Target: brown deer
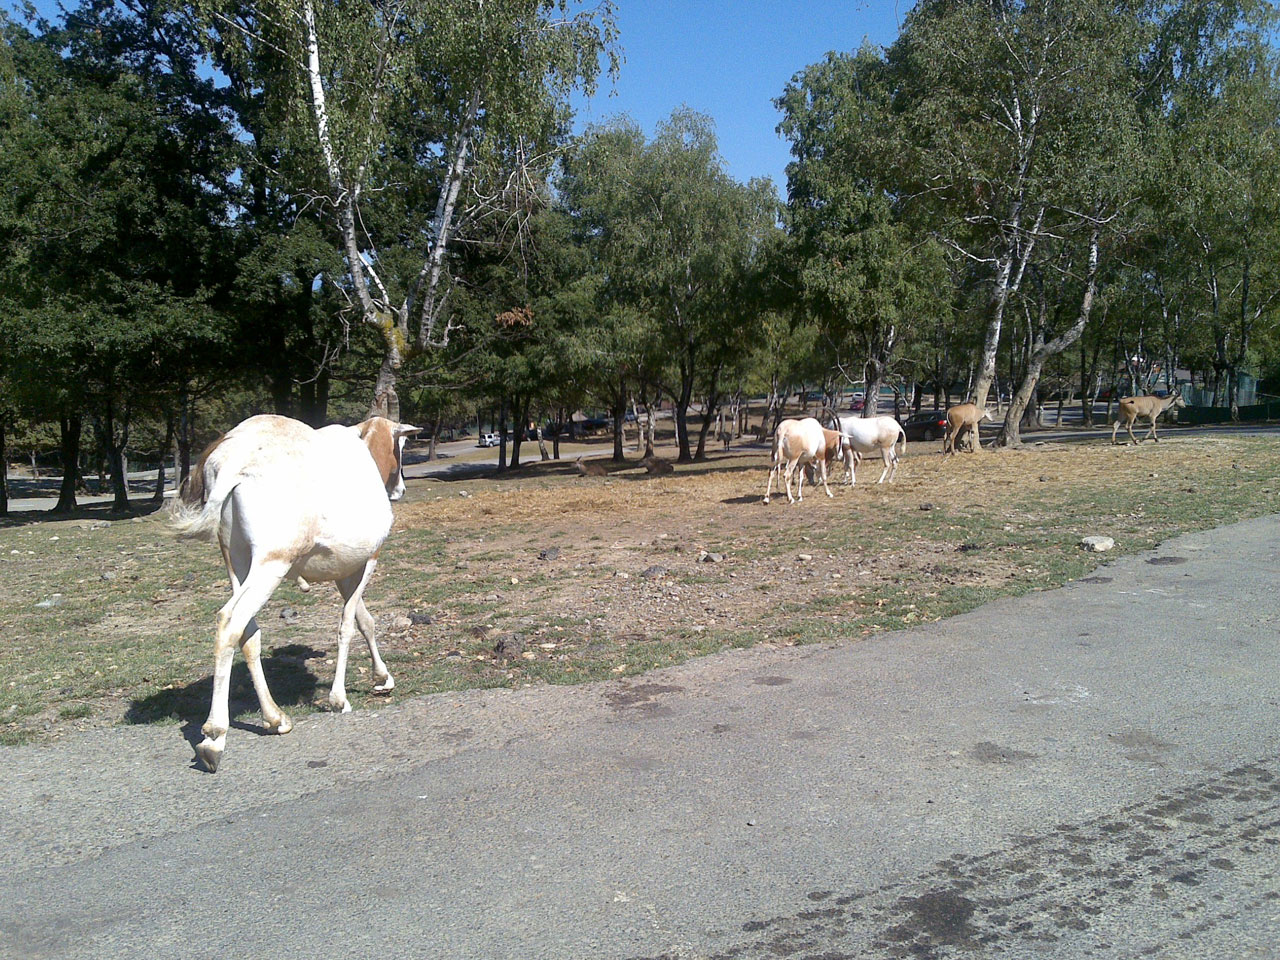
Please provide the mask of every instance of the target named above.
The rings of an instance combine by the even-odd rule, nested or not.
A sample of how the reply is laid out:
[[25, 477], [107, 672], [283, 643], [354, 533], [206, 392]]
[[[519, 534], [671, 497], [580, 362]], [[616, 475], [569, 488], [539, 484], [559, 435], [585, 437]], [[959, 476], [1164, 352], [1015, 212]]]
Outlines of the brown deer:
[[1186, 405], [1180, 393], [1172, 393], [1166, 397], [1150, 396], [1125, 397], [1119, 401], [1117, 419], [1113, 422], [1112, 443], [1116, 444], [1116, 432], [1122, 421], [1125, 425], [1131, 441], [1136, 444], [1140, 442], [1136, 439], [1132, 430], [1133, 423], [1140, 417], [1149, 419], [1150, 423], [1149, 437], [1158, 442], [1156, 431], [1156, 419], [1167, 410], [1176, 410]]
[[608, 469], [603, 463], [591, 462], [584, 462], [580, 455], [575, 464], [576, 468], [580, 476], [591, 477], [603, 477], [608, 475]]
[[970, 436], [970, 452], [975, 452], [980, 445], [978, 425], [984, 420], [995, 421], [986, 407], [980, 411], [975, 403], [966, 403], [951, 407], [946, 411], [947, 424], [943, 445], [943, 455], [954, 454], [958, 448], [957, 444], [966, 434]]
[[673, 465], [667, 460], [651, 455], [642, 459], [640, 462], [650, 476], [664, 475], [673, 473]]

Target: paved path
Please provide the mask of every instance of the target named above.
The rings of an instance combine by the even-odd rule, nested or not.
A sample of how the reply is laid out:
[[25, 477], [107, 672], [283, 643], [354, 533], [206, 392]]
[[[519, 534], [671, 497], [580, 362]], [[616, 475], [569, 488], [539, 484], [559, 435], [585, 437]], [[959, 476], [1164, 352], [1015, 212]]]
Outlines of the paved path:
[[1155, 554], [1123, 560], [1063, 589], [1000, 602], [940, 624], [843, 645], [735, 651], [624, 682], [433, 696], [376, 711], [305, 717], [287, 738], [234, 729], [220, 773], [199, 773], [177, 725], [101, 730], [50, 746], [0, 749], [0, 957], [422, 957], [530, 960], [572, 958], [1206, 957], [1275, 958], [1280, 950], [1280, 601], [1280, 517], [1171, 540]]

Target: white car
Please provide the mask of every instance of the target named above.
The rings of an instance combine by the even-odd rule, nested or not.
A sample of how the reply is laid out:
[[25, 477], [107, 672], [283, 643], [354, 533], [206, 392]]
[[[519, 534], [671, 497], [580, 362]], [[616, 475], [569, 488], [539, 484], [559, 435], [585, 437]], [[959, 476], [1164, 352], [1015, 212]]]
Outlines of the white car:
[[482, 447], [491, 447], [500, 445], [501, 439], [498, 433], [491, 432], [480, 434], [478, 441], [477, 446]]

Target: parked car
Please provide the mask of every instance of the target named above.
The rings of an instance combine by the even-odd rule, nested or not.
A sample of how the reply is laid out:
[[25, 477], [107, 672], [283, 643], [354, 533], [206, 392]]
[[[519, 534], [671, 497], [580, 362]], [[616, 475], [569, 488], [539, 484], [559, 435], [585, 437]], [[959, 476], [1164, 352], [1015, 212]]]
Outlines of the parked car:
[[925, 440], [929, 441], [942, 438], [945, 434], [947, 422], [945, 411], [931, 410], [918, 413], [904, 420], [902, 425], [908, 440]]
[[501, 439], [500, 435], [495, 432], [481, 433], [478, 439], [477, 446], [482, 447], [491, 447], [500, 445]]

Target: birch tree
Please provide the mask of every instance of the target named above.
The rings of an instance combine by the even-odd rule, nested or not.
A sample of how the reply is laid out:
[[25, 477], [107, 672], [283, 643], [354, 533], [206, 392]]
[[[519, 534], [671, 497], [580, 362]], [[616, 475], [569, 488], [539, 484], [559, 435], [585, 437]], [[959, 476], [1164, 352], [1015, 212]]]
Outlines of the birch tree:
[[900, 167], [905, 173], [903, 190], [940, 211], [939, 234], [954, 252], [987, 272], [989, 287], [986, 330], [970, 399], [984, 406], [992, 382], [1006, 309], [1018, 293], [1039, 245], [1046, 237], [1046, 217], [1052, 215], [1052, 170], [1045, 170], [1046, 149], [1079, 98], [1093, 89], [1089, 56], [1116, 26], [1108, 6], [1095, 0], [1024, 0], [1008, 4], [932, 2], [918, 4], [887, 57], [902, 79], [896, 106], [904, 136]]
[[603, 62], [612, 70], [619, 62], [611, 0], [586, 9], [564, 0], [268, 0], [209, 0], [198, 7], [208, 31], [210, 48], [229, 71], [251, 76], [280, 128], [275, 136], [312, 154], [311, 177], [299, 176], [293, 188], [320, 208], [335, 233], [346, 268], [345, 289], [353, 316], [378, 334], [383, 353], [371, 410], [399, 418], [398, 378], [406, 359], [447, 346], [459, 326], [448, 306], [455, 279], [450, 268], [450, 253], [472, 224], [487, 215], [502, 215], [518, 228], [525, 196], [542, 181], [550, 150], [566, 129], [570, 92], [592, 93]]

